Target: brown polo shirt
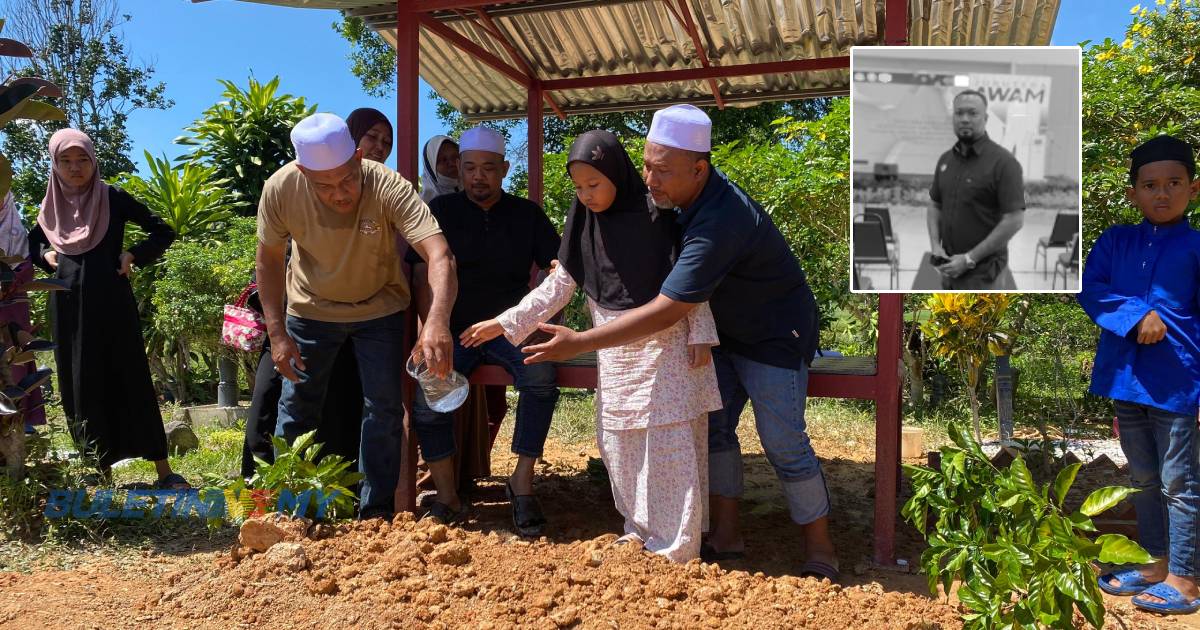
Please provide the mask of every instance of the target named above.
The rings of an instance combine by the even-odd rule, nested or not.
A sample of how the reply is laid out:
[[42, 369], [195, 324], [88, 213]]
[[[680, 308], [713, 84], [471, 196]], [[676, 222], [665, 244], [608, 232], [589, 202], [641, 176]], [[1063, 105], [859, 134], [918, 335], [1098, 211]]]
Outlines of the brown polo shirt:
[[309, 181], [293, 162], [282, 167], [266, 181], [259, 205], [257, 231], [260, 242], [272, 246], [281, 246], [292, 239], [292, 251], [286, 280], [287, 314], [306, 319], [331, 322], [359, 322], [390, 315], [407, 308], [410, 302], [410, 288], [402, 274], [397, 247], [398, 235], [413, 244], [441, 232], [437, 222], [406, 179], [383, 164], [362, 160], [362, 196], [355, 213], [340, 214], [324, 206]]
[[[1012, 154], [986, 136], [970, 145], [958, 142], [938, 159], [930, 192], [931, 199], [940, 206], [940, 234], [943, 247], [948, 255], [964, 254], [984, 240], [998, 224], [1005, 214], [1025, 210], [1022, 167]], [[1006, 248], [996, 254], [1006, 265], [1008, 253]]]

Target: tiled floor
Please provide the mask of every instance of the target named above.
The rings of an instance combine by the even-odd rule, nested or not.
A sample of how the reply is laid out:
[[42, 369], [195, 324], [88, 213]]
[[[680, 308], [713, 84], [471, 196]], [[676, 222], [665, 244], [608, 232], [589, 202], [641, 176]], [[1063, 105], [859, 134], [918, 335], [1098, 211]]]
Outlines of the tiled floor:
[[[1023, 227], [1009, 243], [1009, 264], [1019, 291], [1062, 289], [1064, 283], [1061, 273], [1053, 283], [1055, 262], [1066, 250], [1061, 248], [1051, 249], [1047, 255], [1049, 270], [1044, 272], [1039, 257], [1036, 272], [1034, 268], [1034, 254], [1039, 238], [1049, 236], [1058, 210], [1028, 209], [1025, 214]], [[918, 206], [890, 206], [890, 213], [899, 252], [899, 285], [893, 288], [911, 291], [922, 258], [929, 249], [929, 240], [925, 218], [925, 208]], [[889, 288], [889, 274], [886, 265], [863, 267], [861, 276], [869, 279], [875, 289], [885, 290]], [[1066, 286], [1074, 292], [1079, 289], [1079, 274], [1070, 273]]]

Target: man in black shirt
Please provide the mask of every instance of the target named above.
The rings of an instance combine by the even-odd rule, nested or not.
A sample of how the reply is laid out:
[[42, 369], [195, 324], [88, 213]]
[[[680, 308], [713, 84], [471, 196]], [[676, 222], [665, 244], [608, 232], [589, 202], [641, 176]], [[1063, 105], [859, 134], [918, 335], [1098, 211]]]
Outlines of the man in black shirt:
[[937, 268], [942, 274], [942, 290], [1016, 290], [1016, 286], [1008, 266], [1008, 242], [1022, 228], [1025, 205], [1021, 166], [1011, 152], [991, 140], [986, 133], [987, 99], [982, 93], [967, 89], [954, 97], [953, 124], [957, 143], [939, 158], [930, 192], [933, 205], [926, 218], [933, 254], [949, 259]]
[[[559, 392], [555, 384], [555, 368], [550, 364], [524, 365], [522, 352], [502, 336], [476, 348], [464, 348], [457, 338], [473, 323], [491, 319], [518, 303], [528, 290], [532, 266], [547, 269], [559, 248], [559, 236], [542, 209], [532, 201], [503, 192], [502, 185], [510, 164], [504, 160], [504, 138], [489, 128], [477, 127], [463, 133], [460, 142], [463, 191], [436, 197], [429, 203], [456, 260], [459, 291], [450, 319], [450, 331], [455, 340], [454, 369], [467, 377], [481, 363], [500, 365], [512, 375], [519, 396], [512, 448], [519, 461], [505, 488], [513, 507], [514, 524], [521, 535], [540, 536], [546, 523], [532, 490], [533, 465], [541, 455]], [[455, 451], [451, 414], [431, 411], [418, 387], [412, 421], [438, 493], [429, 515], [445, 523], [459, 522], [466, 514], [469, 504], [458, 495], [451, 458]], [[411, 249], [407, 260], [414, 266], [416, 304], [423, 318], [426, 306], [425, 264]]]

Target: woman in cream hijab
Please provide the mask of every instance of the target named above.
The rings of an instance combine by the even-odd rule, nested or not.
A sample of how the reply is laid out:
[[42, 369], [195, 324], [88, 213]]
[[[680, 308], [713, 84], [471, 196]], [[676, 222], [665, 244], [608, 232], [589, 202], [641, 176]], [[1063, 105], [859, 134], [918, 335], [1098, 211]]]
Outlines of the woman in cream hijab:
[[459, 151], [457, 143], [446, 135], [436, 135], [428, 140], [423, 151], [423, 169], [420, 195], [423, 201], [427, 204], [438, 196], [458, 192], [463, 189], [459, 179]]

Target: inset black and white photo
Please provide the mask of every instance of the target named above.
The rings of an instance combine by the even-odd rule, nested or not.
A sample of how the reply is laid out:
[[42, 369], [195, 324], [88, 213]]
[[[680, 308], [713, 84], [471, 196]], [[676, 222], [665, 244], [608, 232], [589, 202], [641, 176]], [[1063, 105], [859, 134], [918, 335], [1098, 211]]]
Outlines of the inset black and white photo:
[[910, 292], [974, 291], [1075, 292], [1080, 288], [1081, 127], [1080, 123], [1081, 49], [1072, 47], [854, 47], [851, 52], [851, 158], [852, 162], [851, 287], [855, 292]]

